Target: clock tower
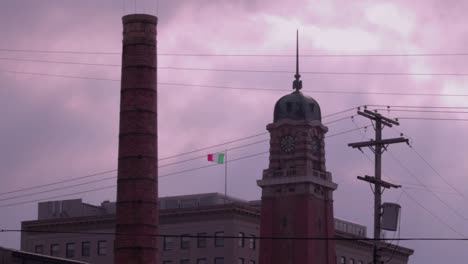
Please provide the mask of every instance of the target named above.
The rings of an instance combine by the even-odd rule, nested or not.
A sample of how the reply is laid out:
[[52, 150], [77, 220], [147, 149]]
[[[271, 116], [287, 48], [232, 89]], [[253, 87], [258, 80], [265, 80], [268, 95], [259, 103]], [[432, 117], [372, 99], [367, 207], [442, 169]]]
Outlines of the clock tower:
[[266, 239], [260, 240], [260, 247], [259, 264], [330, 264], [335, 263], [335, 244], [333, 240], [328, 238], [334, 238], [334, 225], [332, 192], [337, 188], [337, 184], [333, 183], [331, 173], [326, 171], [324, 136], [329, 129], [322, 124], [320, 106], [313, 98], [305, 95], [300, 91], [302, 87], [299, 71], [298, 58], [297, 54], [295, 79], [293, 85], [294, 92], [279, 99], [275, 106], [273, 123], [267, 125], [267, 129], [270, 133], [270, 158], [269, 167], [263, 171], [263, 178], [256, 182], [262, 189], [260, 235]]

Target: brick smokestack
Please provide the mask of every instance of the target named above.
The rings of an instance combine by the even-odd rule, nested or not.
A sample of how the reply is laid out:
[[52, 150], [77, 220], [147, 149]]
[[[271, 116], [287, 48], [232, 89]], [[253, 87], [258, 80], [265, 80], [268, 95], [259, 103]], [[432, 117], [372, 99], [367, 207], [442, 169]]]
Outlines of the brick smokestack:
[[114, 243], [114, 263], [119, 264], [157, 264], [158, 252], [157, 241], [159, 212], [157, 202], [158, 195], [157, 136], [157, 98], [156, 75], [156, 33], [157, 17], [143, 14], [132, 14], [123, 17], [123, 41], [119, 138], [118, 169], [117, 210], [116, 230], [117, 234]]

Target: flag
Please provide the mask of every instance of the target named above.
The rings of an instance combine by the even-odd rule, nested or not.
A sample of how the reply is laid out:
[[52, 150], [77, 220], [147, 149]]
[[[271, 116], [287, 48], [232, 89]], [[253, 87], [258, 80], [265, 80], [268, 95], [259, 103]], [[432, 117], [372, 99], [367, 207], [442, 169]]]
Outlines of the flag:
[[215, 162], [219, 164], [223, 164], [224, 163], [225, 155], [224, 153], [216, 153], [212, 154], [208, 154], [207, 159], [208, 161]]

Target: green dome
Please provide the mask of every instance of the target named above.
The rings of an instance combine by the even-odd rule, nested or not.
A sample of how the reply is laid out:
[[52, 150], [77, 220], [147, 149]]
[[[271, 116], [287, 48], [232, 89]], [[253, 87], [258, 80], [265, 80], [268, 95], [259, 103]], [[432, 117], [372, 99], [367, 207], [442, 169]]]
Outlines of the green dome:
[[321, 121], [321, 112], [319, 104], [312, 98], [303, 94], [302, 92], [296, 90], [293, 93], [286, 95], [279, 99], [275, 105], [274, 112], [274, 122], [285, 119], [296, 120], [303, 120], [312, 121], [316, 120]]

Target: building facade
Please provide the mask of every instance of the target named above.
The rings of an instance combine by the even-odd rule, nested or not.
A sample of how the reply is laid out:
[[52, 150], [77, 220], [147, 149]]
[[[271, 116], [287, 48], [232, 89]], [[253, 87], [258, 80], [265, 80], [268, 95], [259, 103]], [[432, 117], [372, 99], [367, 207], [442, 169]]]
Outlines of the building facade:
[[87, 263], [79, 261], [74, 260], [55, 257], [35, 253], [27, 252], [11, 249], [0, 247], [0, 263], [3, 264], [87, 264]]
[[[259, 263], [259, 250], [262, 240], [257, 239], [260, 234], [260, 201], [246, 201], [231, 197], [226, 200], [223, 194], [213, 193], [167, 197], [159, 199], [160, 213], [159, 264], [255, 264]], [[115, 229], [115, 203], [105, 201], [99, 206], [89, 205], [78, 199], [72, 200], [39, 203], [38, 220], [22, 222], [22, 228], [32, 232], [23, 232], [21, 239], [21, 250], [29, 252], [99, 264], [113, 264], [113, 245]], [[339, 264], [367, 264], [371, 262], [373, 245], [370, 241], [360, 240], [337, 240], [334, 258]], [[334, 219], [335, 238], [366, 238], [366, 227], [346, 221]], [[384, 259], [390, 259], [389, 264], [406, 264], [413, 251], [407, 248], [391, 245], [382, 247]]]

